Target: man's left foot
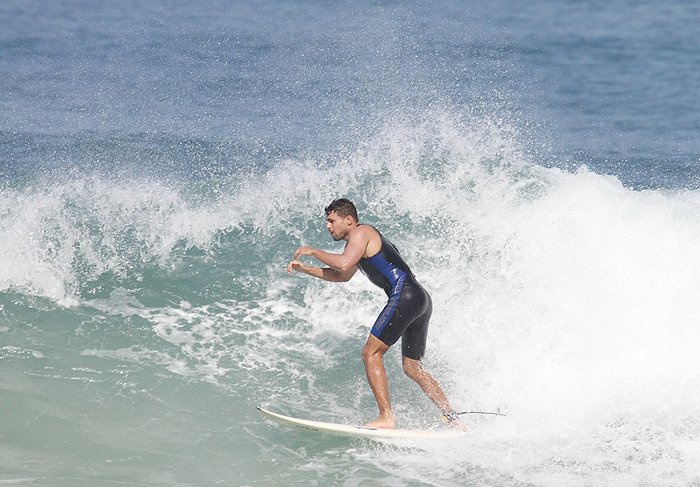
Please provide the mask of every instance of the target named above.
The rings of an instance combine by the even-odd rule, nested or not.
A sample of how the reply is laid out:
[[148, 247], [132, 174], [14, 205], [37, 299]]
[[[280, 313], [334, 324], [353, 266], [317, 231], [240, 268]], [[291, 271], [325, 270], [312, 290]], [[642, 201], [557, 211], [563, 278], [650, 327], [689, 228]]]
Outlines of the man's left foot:
[[363, 426], [370, 428], [391, 429], [395, 429], [395, 422], [394, 418], [380, 418], [372, 422], [366, 424]]

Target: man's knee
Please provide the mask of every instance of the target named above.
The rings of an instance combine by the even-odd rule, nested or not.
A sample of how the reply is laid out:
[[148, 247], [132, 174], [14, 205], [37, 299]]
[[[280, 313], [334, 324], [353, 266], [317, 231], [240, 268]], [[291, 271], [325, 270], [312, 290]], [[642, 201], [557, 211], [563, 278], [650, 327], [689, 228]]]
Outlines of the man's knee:
[[363, 362], [367, 363], [367, 361], [374, 357], [378, 357], [381, 358], [388, 349], [389, 347], [380, 340], [371, 334], [370, 337], [366, 343], [362, 351], [362, 358]]
[[422, 366], [420, 361], [413, 359], [404, 356], [402, 363], [404, 372], [407, 376], [415, 381], [419, 381], [423, 374]]
[[368, 345], [365, 345], [363, 349], [362, 350], [361, 357], [362, 355], [362, 361], [366, 364], [370, 357], [372, 353]]

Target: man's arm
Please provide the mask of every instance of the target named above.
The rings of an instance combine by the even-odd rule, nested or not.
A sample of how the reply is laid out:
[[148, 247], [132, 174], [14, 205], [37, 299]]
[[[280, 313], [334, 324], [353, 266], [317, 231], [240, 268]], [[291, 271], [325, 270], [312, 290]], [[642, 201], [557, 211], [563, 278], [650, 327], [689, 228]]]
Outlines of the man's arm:
[[346, 282], [350, 280], [357, 270], [356, 266], [347, 271], [342, 272], [332, 268], [323, 268], [311, 266], [308, 266], [297, 260], [293, 260], [287, 267], [287, 272], [290, 273], [294, 271], [305, 273], [310, 275], [327, 281], [338, 282]]
[[342, 254], [336, 254], [330, 253], [311, 247], [305, 246], [298, 249], [295, 253], [293, 258], [297, 260], [302, 256], [312, 256], [331, 268], [343, 273], [355, 268], [357, 264], [363, 256], [372, 235], [372, 231], [371, 227], [365, 226], [359, 226], [351, 233], [347, 244]]

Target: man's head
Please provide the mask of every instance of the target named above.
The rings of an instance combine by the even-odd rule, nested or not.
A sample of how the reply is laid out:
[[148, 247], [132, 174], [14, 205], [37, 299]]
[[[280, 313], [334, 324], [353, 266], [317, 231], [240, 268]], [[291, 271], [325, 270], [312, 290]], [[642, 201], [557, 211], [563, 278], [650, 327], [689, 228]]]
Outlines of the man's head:
[[350, 230], [358, 225], [358, 217], [356, 209], [353, 203], [349, 199], [341, 198], [335, 200], [325, 208], [327, 227], [333, 239], [337, 241], [345, 239], [348, 235]]
[[331, 202], [325, 209], [326, 216], [328, 216], [331, 212], [335, 212], [339, 217], [344, 218], [348, 216], [352, 216], [357, 223], [359, 220], [356, 208], [354, 204], [349, 200], [345, 198], [340, 198]]

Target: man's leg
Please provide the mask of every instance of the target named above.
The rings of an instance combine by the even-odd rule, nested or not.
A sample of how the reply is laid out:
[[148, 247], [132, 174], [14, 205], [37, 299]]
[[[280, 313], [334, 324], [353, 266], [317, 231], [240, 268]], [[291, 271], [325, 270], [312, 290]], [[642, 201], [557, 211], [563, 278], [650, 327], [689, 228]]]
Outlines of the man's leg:
[[431, 374], [424, 370], [420, 361], [403, 356], [403, 369], [407, 376], [419, 384], [426, 394], [432, 401], [443, 413], [450, 410], [450, 406], [445, 394], [437, 381], [433, 378]]
[[386, 344], [371, 334], [362, 352], [362, 357], [370, 386], [375, 396], [379, 410], [380, 417], [376, 420], [365, 426], [391, 429], [395, 428], [395, 421], [390, 404], [387, 378], [382, 358], [384, 354], [389, 348]]
[[[430, 373], [424, 370], [420, 361], [403, 356], [403, 369], [406, 375], [418, 383], [426, 394], [439, 409], [442, 413], [447, 413], [451, 411], [448, 399], [439, 384]], [[452, 421], [452, 425], [462, 430], [466, 429], [458, 419]]]

